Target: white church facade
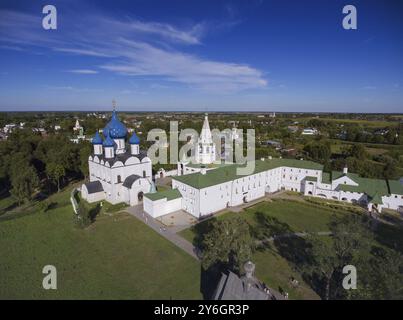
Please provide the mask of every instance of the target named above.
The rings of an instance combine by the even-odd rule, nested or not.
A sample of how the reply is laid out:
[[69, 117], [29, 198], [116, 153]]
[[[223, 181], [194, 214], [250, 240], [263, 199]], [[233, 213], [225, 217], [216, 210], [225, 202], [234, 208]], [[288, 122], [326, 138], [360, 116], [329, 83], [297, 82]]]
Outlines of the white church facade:
[[140, 150], [140, 140], [134, 132], [128, 141], [128, 147], [126, 144], [127, 130], [123, 123], [118, 119], [117, 112], [113, 109], [112, 116], [110, 121], [103, 130], [103, 139], [97, 131], [92, 141], [93, 147], [93, 152], [89, 157], [88, 161], [89, 167], [89, 182], [82, 185], [81, 190], [82, 198], [90, 202], [105, 200], [113, 204], [124, 202], [132, 206], [141, 202], [145, 193], [155, 192], [155, 188], [152, 178], [152, 166], [151, 159], [147, 156], [146, 152]]

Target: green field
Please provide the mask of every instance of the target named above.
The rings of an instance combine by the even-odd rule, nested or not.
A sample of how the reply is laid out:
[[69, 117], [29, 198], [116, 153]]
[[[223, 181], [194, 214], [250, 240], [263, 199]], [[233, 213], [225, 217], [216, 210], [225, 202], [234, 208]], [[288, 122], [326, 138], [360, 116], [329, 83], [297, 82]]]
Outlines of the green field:
[[[100, 215], [95, 223], [85, 230], [77, 229], [73, 226], [72, 211], [69, 201], [69, 190], [51, 197], [52, 202], [57, 203], [57, 207], [44, 213], [39, 212], [0, 222], [0, 299], [179, 299], [197, 299], [202, 298], [200, 291], [200, 264], [192, 258], [132, 216], [126, 214]], [[58, 277], [58, 290], [42, 290], [42, 268], [49, 264], [57, 267]]]
[[[353, 124], [365, 126], [370, 127], [382, 128], [396, 125], [398, 123], [398, 119], [395, 121], [374, 120], [356, 119], [345, 119], [333, 118], [325, 117], [321, 117], [317, 120], [332, 122], [343, 124]], [[308, 121], [312, 119], [317, 119], [313, 117], [296, 117], [292, 120], [301, 122], [304, 121]]]
[[[239, 213], [250, 224], [252, 228], [262, 223], [266, 217], [271, 225], [276, 225], [278, 229], [285, 233], [292, 232], [311, 232], [328, 231], [331, 217], [335, 212], [337, 215], [350, 214], [349, 211], [342, 209], [334, 210], [318, 204], [318, 205], [300, 201], [280, 200], [276, 200], [271, 202], [262, 202], [250, 207]], [[284, 252], [280, 252], [278, 247], [271, 243], [264, 249], [256, 251], [253, 256], [253, 260], [256, 264], [256, 274], [258, 278], [269, 286], [277, 290], [283, 289], [288, 292], [291, 299], [318, 299], [319, 297], [303, 280], [300, 274], [294, 270], [292, 263], [288, 260]], [[180, 231], [182, 236], [190, 241], [195, 241], [197, 232], [195, 227]], [[280, 241], [284, 244], [289, 243], [295, 244], [295, 248], [288, 248], [295, 253], [299, 250], [297, 246], [300, 239], [292, 240]], [[290, 276], [296, 278], [300, 283], [300, 288], [292, 288], [289, 282]], [[226, 219], [237, 213], [228, 212], [217, 217], [217, 219]], [[197, 230], [203, 230], [203, 226], [198, 226]]]
[[[333, 213], [341, 214], [345, 214], [349, 212], [345, 210], [339, 210], [335, 211], [322, 205], [316, 205], [300, 201], [280, 200], [276, 200], [272, 202], [262, 202], [246, 209], [240, 213], [252, 227], [259, 224], [259, 217], [265, 216], [272, 218], [272, 221], [276, 221], [282, 224], [290, 232], [308, 232], [329, 231], [328, 224]], [[182, 231], [180, 234], [189, 241], [193, 241], [196, 235], [195, 228], [189, 228]], [[218, 216], [217, 219], [225, 219], [234, 213], [229, 212]]]

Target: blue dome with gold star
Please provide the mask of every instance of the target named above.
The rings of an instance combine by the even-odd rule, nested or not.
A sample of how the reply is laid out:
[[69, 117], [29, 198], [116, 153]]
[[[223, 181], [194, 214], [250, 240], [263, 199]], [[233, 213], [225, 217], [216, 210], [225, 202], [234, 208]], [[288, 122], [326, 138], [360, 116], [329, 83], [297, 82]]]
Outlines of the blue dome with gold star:
[[129, 144], [138, 144], [140, 143], [140, 139], [139, 138], [136, 134], [134, 131], [130, 139], [129, 140]]
[[120, 139], [125, 138], [127, 134], [127, 130], [123, 123], [120, 121], [115, 110], [113, 110], [111, 119], [108, 123], [103, 130], [103, 134], [105, 138], [109, 136], [113, 139]]
[[106, 147], [114, 147], [115, 143], [110, 136], [109, 134], [103, 142], [103, 146]]
[[98, 130], [92, 140], [92, 144], [95, 145], [101, 145], [103, 144], [103, 140], [102, 139], [98, 132]]

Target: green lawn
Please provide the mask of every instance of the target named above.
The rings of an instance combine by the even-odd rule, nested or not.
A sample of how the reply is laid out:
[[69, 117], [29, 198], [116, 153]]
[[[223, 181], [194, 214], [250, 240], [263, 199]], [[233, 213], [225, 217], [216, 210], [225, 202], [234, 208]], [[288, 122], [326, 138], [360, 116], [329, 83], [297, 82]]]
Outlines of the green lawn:
[[[328, 231], [329, 229], [328, 225], [333, 214], [341, 215], [350, 212], [342, 209], [336, 210], [320, 205], [311, 204], [306, 202], [285, 200], [275, 200], [271, 202], [262, 202], [248, 208], [240, 213], [251, 226], [256, 226], [262, 217], [269, 217], [282, 224], [284, 228], [291, 232], [309, 232]], [[180, 235], [190, 241], [193, 241], [196, 234], [195, 228], [191, 227], [180, 232]], [[232, 212], [228, 212], [217, 217], [217, 219], [225, 219], [231, 216]]]
[[[274, 223], [286, 232], [297, 232], [306, 231], [310, 232], [325, 231], [329, 230], [328, 225], [332, 214], [342, 215], [349, 212], [342, 209], [334, 210], [324, 206], [300, 201], [280, 200], [276, 200], [271, 202], [261, 202], [239, 213], [253, 227], [264, 221], [264, 217], [269, 218], [270, 223]], [[293, 269], [292, 262], [288, 261], [286, 256], [272, 243], [264, 249], [256, 251], [253, 256], [253, 260], [256, 264], [256, 274], [258, 278], [269, 286], [277, 290], [283, 289], [288, 292], [291, 299], [318, 299], [319, 297], [303, 280], [299, 274]], [[192, 242], [195, 240], [197, 230], [203, 230], [203, 224], [196, 227], [191, 227], [180, 232], [180, 235]], [[292, 288], [289, 281], [290, 277], [296, 278], [300, 283], [299, 288]], [[216, 217], [218, 219], [226, 219], [237, 213], [229, 212]], [[298, 246], [302, 240], [295, 240], [289, 240], [290, 243], [295, 243], [295, 251], [299, 251]]]
[[[198, 262], [132, 216], [126, 214], [102, 215], [98, 217], [95, 223], [85, 230], [76, 229], [73, 225], [72, 214], [68, 191], [51, 197], [50, 201], [57, 203], [57, 207], [43, 213], [39, 212], [0, 222], [0, 299], [170, 299], [197, 299], [202, 298], [200, 291], [200, 266]], [[42, 290], [42, 268], [49, 264], [56, 266], [58, 274], [58, 290]]]

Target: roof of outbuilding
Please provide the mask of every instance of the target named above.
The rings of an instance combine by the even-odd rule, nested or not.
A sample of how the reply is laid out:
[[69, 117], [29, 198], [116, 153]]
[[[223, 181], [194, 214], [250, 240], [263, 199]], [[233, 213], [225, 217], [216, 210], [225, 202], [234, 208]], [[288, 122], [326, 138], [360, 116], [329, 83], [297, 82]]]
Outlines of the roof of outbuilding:
[[155, 201], [160, 200], [166, 198], [168, 202], [169, 201], [174, 199], [181, 198], [182, 196], [178, 189], [171, 189], [163, 191], [154, 193], [148, 193], [144, 195], [144, 196], [153, 201]]
[[[232, 165], [223, 166], [213, 170], [209, 170], [204, 174], [196, 173], [180, 176], [171, 177], [173, 179], [179, 181], [195, 188], [200, 189], [227, 182], [249, 176], [247, 175], [238, 175], [237, 169], [245, 166], [234, 164]], [[268, 170], [280, 167], [289, 167], [302, 169], [321, 170], [323, 169], [323, 165], [311, 161], [290, 159], [273, 158], [275, 159], [259, 160], [254, 161], [255, 166], [254, 171], [250, 175], [262, 172]]]
[[251, 285], [248, 289], [243, 277], [239, 277], [229, 270], [227, 275], [223, 273], [213, 298], [216, 300], [269, 300], [269, 295], [264, 292], [260, 287], [259, 289], [259, 284]]
[[377, 193], [380, 196], [389, 194], [389, 189], [386, 180], [378, 179], [372, 179], [368, 178], [356, 177], [354, 181], [355, 181], [359, 184], [358, 186], [344, 185], [340, 184], [337, 188], [343, 191], [355, 192], [364, 193], [372, 198], [376, 196]]
[[389, 185], [390, 193], [392, 194], [396, 194], [403, 195], [403, 185], [400, 181], [396, 180], [390, 180], [388, 181]]
[[346, 176], [355, 182], [358, 183], [359, 178], [360, 178], [358, 174], [354, 173], [348, 173], [346, 174], [340, 171], [332, 171], [331, 174], [331, 180], [333, 181], [340, 178], [344, 176]]
[[107, 158], [105, 158], [104, 154], [100, 155], [96, 155], [92, 154], [92, 157], [97, 156], [100, 160], [104, 160], [104, 161], [109, 163], [110, 166], [114, 166], [112, 165], [119, 161], [125, 163], [126, 160], [131, 157], [137, 157], [140, 161], [144, 158], [147, 157], [147, 152], [143, 151], [140, 151], [140, 153], [136, 155], [132, 155], [130, 151], [129, 150], [124, 153], [115, 154], [115, 157], [111, 159]]
[[376, 204], [383, 204], [382, 198], [378, 193], [377, 191], [371, 198], [370, 196], [369, 202]]
[[100, 181], [96, 180], [98, 181], [94, 181], [83, 184], [86, 186], [89, 195], [90, 194], [99, 192], [103, 192], [104, 190]]
[[127, 176], [123, 183], [123, 186], [130, 189], [135, 181], [136, 181], [141, 178], [141, 177], [135, 174], [134, 174]]
[[331, 174], [328, 172], [323, 172], [322, 175], [322, 183], [330, 184], [331, 182]]

